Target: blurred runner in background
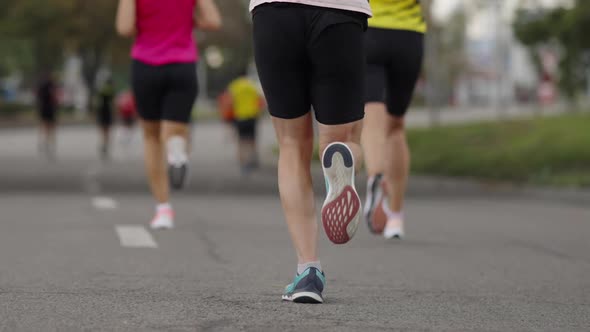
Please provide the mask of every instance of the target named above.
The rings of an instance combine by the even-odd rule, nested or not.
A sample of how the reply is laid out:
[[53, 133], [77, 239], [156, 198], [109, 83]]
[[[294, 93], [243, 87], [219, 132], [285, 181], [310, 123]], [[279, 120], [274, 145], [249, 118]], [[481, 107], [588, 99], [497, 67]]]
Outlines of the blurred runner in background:
[[99, 150], [100, 155], [103, 160], [109, 158], [110, 142], [111, 129], [113, 124], [113, 101], [115, 93], [113, 82], [111, 78], [108, 78], [101, 87], [99, 91], [99, 104], [97, 110], [97, 122], [99, 129], [101, 140]]
[[231, 121], [236, 130], [238, 146], [238, 159], [242, 173], [246, 174], [259, 167], [259, 160], [257, 150], [257, 122], [265, 103], [264, 99], [254, 83], [244, 73], [230, 83], [226, 92], [221, 95], [219, 101], [222, 118], [227, 121]]
[[400, 238], [404, 235], [403, 220], [403, 204], [409, 172], [410, 156], [405, 134], [404, 117], [411, 102], [415, 86], [421, 71], [423, 55], [423, 42], [426, 25], [419, 0], [374, 0], [370, 2], [374, 15], [368, 22], [369, 28], [365, 36], [365, 49], [367, 53], [365, 107], [365, 119], [362, 132], [362, 143], [367, 171], [369, 176], [367, 187], [367, 197], [365, 205], [365, 216], [370, 230], [374, 233], [383, 235], [387, 238]]
[[40, 121], [39, 150], [44, 156], [50, 159], [55, 158], [56, 150], [56, 134], [57, 112], [58, 105], [57, 90], [56, 84], [51, 73], [49, 72], [42, 76], [37, 88], [36, 94], [38, 113]]
[[120, 120], [122, 124], [122, 129], [121, 136], [122, 142], [126, 147], [131, 143], [137, 117], [135, 101], [133, 95], [131, 91], [128, 90], [123, 92], [117, 97], [116, 104], [117, 109]]
[[[221, 26], [221, 18], [217, 8], [212, 0], [180, 0], [172, 1], [150, 0], [119, 0], [116, 23], [117, 31], [124, 36], [136, 36], [132, 51], [132, 85], [139, 114], [142, 120], [144, 139], [145, 162], [151, 189], [157, 202], [156, 213], [150, 225], [155, 229], [165, 229], [172, 228], [174, 224], [174, 212], [169, 202], [169, 183], [175, 188], [181, 188], [187, 180], [188, 162], [188, 125], [198, 90], [196, 73], [197, 49], [193, 34], [193, 28], [215, 30]], [[166, 172], [165, 159], [168, 163], [168, 176]]]

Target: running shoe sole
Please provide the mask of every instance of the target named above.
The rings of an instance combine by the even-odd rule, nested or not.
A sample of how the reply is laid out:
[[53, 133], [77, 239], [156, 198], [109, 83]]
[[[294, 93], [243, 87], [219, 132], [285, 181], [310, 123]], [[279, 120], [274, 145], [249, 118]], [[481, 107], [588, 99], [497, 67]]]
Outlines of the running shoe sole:
[[382, 204], [384, 197], [383, 191], [381, 187], [382, 185], [382, 175], [377, 175], [374, 181], [368, 191], [367, 197], [364, 210], [365, 214], [365, 218], [368, 227], [371, 233], [376, 234], [382, 234], [387, 220], [387, 217], [382, 207]]
[[395, 235], [391, 237], [385, 237], [386, 240], [402, 240], [403, 236], [404, 235], [398, 234]]
[[384, 198], [383, 196], [377, 201], [377, 205], [372, 212], [371, 217], [367, 222], [371, 224], [370, 229], [372, 233], [377, 234], [382, 234], [385, 228], [387, 217], [382, 207], [382, 203]]
[[173, 229], [174, 227], [174, 223], [175, 222], [171, 221], [167, 223], [157, 223], [153, 221], [150, 224], [150, 228], [153, 230], [164, 230]]
[[282, 297], [283, 301], [288, 301], [296, 303], [315, 304], [320, 304], [324, 302], [323, 298], [320, 295], [313, 292], [299, 292], [291, 295], [292, 296], [284, 295]]
[[355, 179], [354, 160], [352, 153], [348, 147], [342, 143], [332, 143], [325, 150], [322, 159], [322, 165], [327, 185], [327, 195], [322, 208], [321, 216], [324, 229], [329, 239], [336, 244], [343, 244], [348, 242], [354, 235], [358, 227], [361, 215], [361, 202], [354, 184]]
[[169, 230], [174, 228], [174, 226], [172, 225], [150, 225], [150, 228], [153, 230]]

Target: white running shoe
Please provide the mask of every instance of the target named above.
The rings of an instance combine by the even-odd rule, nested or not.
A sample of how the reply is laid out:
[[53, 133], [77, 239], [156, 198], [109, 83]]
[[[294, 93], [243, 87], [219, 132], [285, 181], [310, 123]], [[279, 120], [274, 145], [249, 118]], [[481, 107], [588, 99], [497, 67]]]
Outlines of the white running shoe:
[[396, 238], [399, 239], [403, 238], [404, 234], [404, 230], [403, 219], [399, 218], [389, 218], [385, 226], [385, 228], [383, 232], [383, 236], [387, 239], [392, 239]]
[[162, 209], [157, 212], [155, 216], [152, 220], [150, 224], [150, 228], [154, 230], [158, 230], [171, 229], [174, 227], [174, 211], [171, 209]]
[[387, 200], [383, 200], [382, 207], [384, 213], [387, 217], [387, 221], [384, 228], [383, 232], [383, 236], [387, 239], [394, 239], [392, 238], [401, 239], [404, 237], [404, 217], [402, 212], [393, 212], [390, 208]]

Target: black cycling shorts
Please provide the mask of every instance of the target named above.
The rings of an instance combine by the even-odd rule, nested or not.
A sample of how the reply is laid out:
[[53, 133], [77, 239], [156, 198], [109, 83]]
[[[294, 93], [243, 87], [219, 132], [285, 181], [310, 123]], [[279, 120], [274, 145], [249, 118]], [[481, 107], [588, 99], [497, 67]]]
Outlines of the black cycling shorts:
[[244, 139], [255, 140], [256, 136], [257, 119], [249, 119], [247, 120], [236, 120], [235, 119], [234, 124], [236, 128], [240, 139]]
[[136, 101], [137, 109], [139, 115], [142, 119], [150, 121], [156, 121], [165, 120], [186, 123], [190, 121], [193, 106], [198, 92], [198, 88], [195, 63], [179, 63], [153, 66], [134, 60], [132, 66], [132, 86]]
[[54, 106], [47, 103], [39, 106], [38, 112], [40, 119], [44, 122], [53, 124], [57, 122], [57, 107]]
[[103, 106], [99, 107], [96, 116], [98, 125], [102, 127], [108, 127], [112, 126], [113, 122], [113, 118], [112, 109], [107, 105], [101, 105]]
[[321, 123], [329, 125], [343, 124], [362, 119], [364, 115], [363, 95], [364, 91], [364, 71], [365, 55], [363, 45], [364, 32], [367, 22], [367, 16], [362, 13], [289, 3], [268, 3], [256, 7], [253, 12], [253, 30], [255, 59], [259, 75], [271, 115], [278, 118], [291, 119], [300, 117], [308, 113], [313, 105], [317, 120]]
[[423, 34], [419, 32], [387, 29], [369, 28], [366, 34], [365, 42], [367, 55], [365, 102], [385, 102], [389, 113], [398, 117], [404, 117], [411, 102], [415, 86], [420, 74], [423, 57]]

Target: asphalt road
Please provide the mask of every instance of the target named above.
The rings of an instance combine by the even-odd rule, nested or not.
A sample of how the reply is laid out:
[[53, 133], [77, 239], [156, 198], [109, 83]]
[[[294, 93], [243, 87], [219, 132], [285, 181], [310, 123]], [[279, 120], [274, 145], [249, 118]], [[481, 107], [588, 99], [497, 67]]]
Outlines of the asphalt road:
[[[390, 242], [369, 234], [364, 225], [350, 244], [333, 247], [322, 234], [321, 257], [328, 279], [324, 305], [298, 305], [279, 301], [282, 289], [292, 278], [296, 264], [275, 190], [246, 191], [273, 177], [273, 171], [262, 172], [243, 181], [233, 163], [233, 149], [218, 128], [205, 128], [195, 133], [195, 140], [212, 139], [207, 144], [195, 145], [193, 157], [194, 180], [188, 192], [175, 195], [172, 201], [177, 211], [177, 229], [156, 233], [146, 228], [154, 205], [143, 184], [139, 150], [127, 155], [119, 151], [111, 163], [101, 164], [96, 161], [93, 133], [81, 127], [62, 132], [60, 157], [56, 163], [47, 163], [35, 155], [33, 130], [0, 133], [0, 274], [0, 331], [301, 331], [398, 331], [590, 331], [590, 208], [581, 204], [575, 205], [517, 197], [413, 194], [407, 202], [407, 240]], [[200, 188], [199, 180], [209, 184]]]

